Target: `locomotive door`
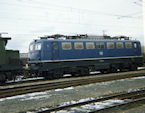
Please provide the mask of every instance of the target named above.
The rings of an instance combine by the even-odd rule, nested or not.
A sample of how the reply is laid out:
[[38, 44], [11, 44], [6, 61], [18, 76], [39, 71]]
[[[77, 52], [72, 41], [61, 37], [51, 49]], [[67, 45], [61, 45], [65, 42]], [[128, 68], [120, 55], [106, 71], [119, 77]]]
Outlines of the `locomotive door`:
[[134, 51], [135, 55], [140, 55], [140, 51], [142, 50], [140, 50], [141, 46], [140, 43], [134, 42]]
[[138, 53], [137, 47], [138, 49], [136, 41], [133, 46], [134, 46], [134, 52], [136, 56]]
[[52, 59], [55, 60], [59, 59], [59, 55], [58, 42], [52, 42]]

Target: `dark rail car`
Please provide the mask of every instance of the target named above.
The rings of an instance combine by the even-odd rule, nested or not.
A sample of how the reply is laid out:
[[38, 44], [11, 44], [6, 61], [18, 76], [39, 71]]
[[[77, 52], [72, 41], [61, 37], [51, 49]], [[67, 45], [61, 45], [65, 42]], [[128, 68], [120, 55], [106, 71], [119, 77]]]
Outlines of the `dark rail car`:
[[20, 71], [21, 69], [22, 71], [22, 67], [20, 63], [19, 52], [20, 51], [14, 50], [6, 50], [6, 48], [5, 48], [7, 44], [8, 40], [12, 39], [10, 38], [4, 38], [0, 36], [0, 83], [4, 83], [6, 80], [10, 80], [15, 79], [15, 77]]

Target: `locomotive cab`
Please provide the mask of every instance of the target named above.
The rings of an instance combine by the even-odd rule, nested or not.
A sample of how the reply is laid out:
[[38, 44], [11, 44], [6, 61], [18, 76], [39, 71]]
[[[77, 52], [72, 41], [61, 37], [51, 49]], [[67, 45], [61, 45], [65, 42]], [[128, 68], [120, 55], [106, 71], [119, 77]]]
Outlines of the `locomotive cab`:
[[46, 60], [44, 61], [49, 60], [55, 60], [59, 59], [59, 45], [58, 41], [43, 40], [39, 41], [41, 40], [37, 41], [35, 41], [30, 44], [29, 49], [29, 61], [31, 62], [35, 61], [33, 62], [38, 62], [44, 60], [42, 61]]
[[57, 42], [49, 41], [50, 40], [46, 41], [43, 43], [42, 56], [42, 60], [53, 60], [57, 59], [58, 53], [58, 43]]
[[29, 47], [29, 61], [37, 61], [41, 60], [41, 47], [42, 49], [41, 44], [42, 46], [41, 42], [40, 42], [35, 41], [31, 43]]

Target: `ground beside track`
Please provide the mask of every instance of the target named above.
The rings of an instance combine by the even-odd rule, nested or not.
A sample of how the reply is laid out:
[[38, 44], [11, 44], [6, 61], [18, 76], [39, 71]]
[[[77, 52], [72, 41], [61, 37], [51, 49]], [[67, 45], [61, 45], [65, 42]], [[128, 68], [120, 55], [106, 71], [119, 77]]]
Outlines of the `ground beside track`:
[[5, 88], [0, 88], [0, 98], [4, 98], [18, 95], [31, 93], [38, 92], [43, 92], [49, 90], [57, 89], [61, 88], [65, 88], [73, 86], [87, 85], [87, 84], [103, 82], [117, 80], [128, 78], [139, 77], [140, 75], [140, 77], [145, 75], [145, 71], [131, 71], [133, 72], [116, 73], [108, 74], [100, 76], [96, 76], [90, 77], [90, 76], [78, 78], [71, 78], [67, 80], [63, 79], [61, 81], [57, 80], [56, 82], [52, 81], [46, 81], [49, 83], [43, 83], [43, 82], [39, 84], [36, 84], [36, 81], [33, 85], [27, 84], [29, 85], [24, 84], [22, 87], [22, 83], [20, 87], [19, 86], [15, 87]]
[[105, 82], [87, 85], [83, 86], [71, 87], [63, 89], [52, 90], [44, 92], [27, 94], [25, 95], [16, 96], [7, 98], [0, 99], [0, 113], [4, 113], [5, 112], [9, 113], [10, 112], [14, 112], [27, 111], [31, 109], [43, 108], [60, 104], [77, 101], [89, 98], [91, 98], [107, 94], [117, 92], [126, 91], [130, 91], [133, 89], [139, 88], [141, 87], [145, 87], [145, 77], [139, 77], [135, 78], [122, 80], [113, 81], [109, 82]]
[[122, 113], [145, 113], [145, 105], [141, 105], [143, 106], [138, 106], [134, 108], [127, 110], [126, 110]]

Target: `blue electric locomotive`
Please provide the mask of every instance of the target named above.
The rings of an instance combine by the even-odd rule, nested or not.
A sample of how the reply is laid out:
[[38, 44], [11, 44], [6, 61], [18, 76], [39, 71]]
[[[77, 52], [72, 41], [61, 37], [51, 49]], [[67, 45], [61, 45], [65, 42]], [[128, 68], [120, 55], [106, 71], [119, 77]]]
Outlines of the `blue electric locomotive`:
[[33, 73], [38, 74], [41, 76], [43, 76], [48, 79], [52, 78], [56, 78], [60, 77], [64, 74], [69, 73], [73, 75], [84, 75], [89, 74], [90, 71], [101, 71], [102, 73], [109, 72], [117, 72], [117, 70], [123, 71], [126, 70], [136, 70], [137, 68], [138, 67], [143, 65], [143, 57], [141, 51], [141, 46], [139, 41], [133, 40], [81, 40], [83, 39], [75, 40], [61, 40], [57, 39], [53, 40], [43, 39], [39, 39], [41, 40], [37, 40], [33, 41], [30, 45], [29, 52], [29, 69], [33, 71]]

